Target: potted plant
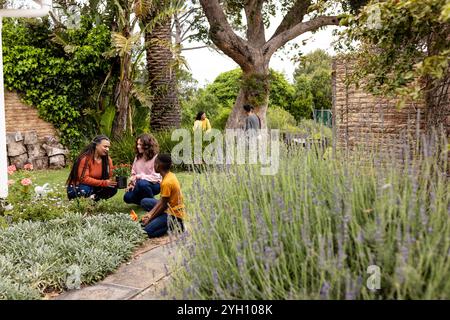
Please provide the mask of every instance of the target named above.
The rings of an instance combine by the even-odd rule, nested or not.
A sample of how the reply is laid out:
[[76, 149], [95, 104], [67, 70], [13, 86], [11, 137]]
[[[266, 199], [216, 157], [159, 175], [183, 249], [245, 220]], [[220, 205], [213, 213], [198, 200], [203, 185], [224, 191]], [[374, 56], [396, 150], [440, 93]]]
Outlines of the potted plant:
[[127, 186], [127, 181], [131, 171], [131, 166], [128, 164], [121, 164], [119, 165], [114, 167], [113, 170], [113, 175], [116, 179], [117, 184], [117, 188], [121, 189], [125, 189]]

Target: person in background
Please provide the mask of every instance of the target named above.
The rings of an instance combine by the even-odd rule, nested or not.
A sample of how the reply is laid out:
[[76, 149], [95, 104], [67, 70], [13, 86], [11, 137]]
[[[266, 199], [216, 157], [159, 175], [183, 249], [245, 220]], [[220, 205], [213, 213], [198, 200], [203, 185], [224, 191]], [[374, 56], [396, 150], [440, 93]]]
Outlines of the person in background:
[[109, 156], [110, 141], [108, 137], [104, 135], [97, 135], [92, 141], [80, 154], [74, 163], [66, 182], [67, 186], [67, 195], [70, 200], [79, 197], [90, 197], [97, 201], [101, 199], [107, 199], [113, 196], [117, 193], [116, 182], [111, 180], [112, 172], [112, 160]]
[[159, 237], [165, 234], [170, 230], [174, 230], [184, 231], [184, 226], [183, 221], [186, 216], [184, 204], [180, 184], [175, 174], [170, 171], [172, 164], [171, 156], [168, 154], [161, 154], [157, 156], [155, 163], [155, 170], [162, 175], [161, 192], [160, 201], [153, 198], [142, 199], [142, 206], [149, 212], [142, 217], [141, 223], [150, 238]]
[[193, 130], [195, 131], [199, 129], [203, 130], [201, 131], [204, 132], [209, 132], [211, 129], [211, 125], [209, 121], [206, 117], [206, 113], [202, 111], [199, 111], [197, 115], [194, 123]]
[[155, 161], [156, 157], [159, 152], [159, 145], [156, 139], [150, 134], [142, 134], [136, 139], [135, 153], [135, 157], [132, 168], [130, 183], [124, 196], [124, 201], [127, 203], [133, 203], [141, 206], [141, 201], [145, 198], [151, 198], [160, 193], [160, 185], [162, 178], [160, 174], [155, 171]]
[[254, 107], [251, 105], [247, 104], [243, 106], [243, 107], [247, 116], [246, 120], [245, 121], [245, 125], [244, 129], [246, 132], [250, 130], [260, 130], [261, 128], [261, 121], [259, 117], [259, 116], [254, 113]]

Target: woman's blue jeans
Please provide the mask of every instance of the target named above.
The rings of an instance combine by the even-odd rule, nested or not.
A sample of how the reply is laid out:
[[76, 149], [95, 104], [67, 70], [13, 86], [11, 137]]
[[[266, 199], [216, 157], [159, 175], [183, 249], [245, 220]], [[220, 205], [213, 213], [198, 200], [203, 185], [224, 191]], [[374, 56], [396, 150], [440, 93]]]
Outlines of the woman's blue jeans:
[[152, 183], [148, 181], [143, 179], [137, 180], [133, 190], [126, 192], [124, 196], [124, 201], [127, 203], [141, 205], [141, 201], [145, 198], [152, 198], [156, 195], [160, 193], [160, 183]]
[[83, 184], [80, 184], [76, 186], [71, 185], [67, 186], [67, 195], [69, 200], [79, 197], [89, 197], [94, 195], [94, 200], [97, 201], [101, 199], [109, 199], [117, 193], [117, 188], [113, 187], [95, 187]]

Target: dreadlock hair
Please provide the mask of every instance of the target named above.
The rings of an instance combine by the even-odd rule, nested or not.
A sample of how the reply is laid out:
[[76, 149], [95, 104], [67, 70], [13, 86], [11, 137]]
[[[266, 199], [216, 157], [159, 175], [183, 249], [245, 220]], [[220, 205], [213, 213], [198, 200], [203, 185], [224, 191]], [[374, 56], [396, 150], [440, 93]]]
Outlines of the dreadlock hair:
[[[88, 161], [85, 161], [82, 173], [80, 177], [78, 175], [79, 166], [82, 159], [85, 157], [89, 160], [93, 160], [96, 148], [96, 146], [104, 140], [111, 141], [106, 135], [97, 135], [92, 141], [89, 145], [85, 147], [77, 158], [71, 170], [68, 178], [66, 182], [67, 186], [72, 183], [76, 184], [75, 183], [83, 178], [86, 170], [88, 166]], [[101, 179], [105, 180], [109, 178], [109, 156], [102, 156], [102, 175]]]
[[[136, 140], [135, 151], [137, 160], [144, 156], [144, 161], [148, 161], [154, 158], [154, 156], [158, 154], [159, 152], [159, 145], [157, 141], [153, 135], [149, 134], [141, 134]], [[137, 145], [138, 140], [141, 140], [143, 147], [144, 151], [142, 155], [138, 152]]]

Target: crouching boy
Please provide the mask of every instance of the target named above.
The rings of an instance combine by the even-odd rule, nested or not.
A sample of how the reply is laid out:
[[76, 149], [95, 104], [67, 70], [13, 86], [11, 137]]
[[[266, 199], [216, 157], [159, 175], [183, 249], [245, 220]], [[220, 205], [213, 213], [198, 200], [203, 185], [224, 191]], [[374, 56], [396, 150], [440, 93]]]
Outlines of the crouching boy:
[[148, 210], [149, 212], [143, 216], [141, 221], [144, 228], [150, 238], [159, 237], [167, 233], [169, 229], [172, 230], [184, 231], [184, 227], [183, 220], [186, 214], [181, 191], [180, 184], [175, 174], [170, 171], [172, 164], [171, 156], [168, 154], [159, 154], [155, 161], [155, 171], [161, 174], [162, 178], [160, 197], [160, 201], [153, 198], [144, 198], [141, 202], [141, 206]]

